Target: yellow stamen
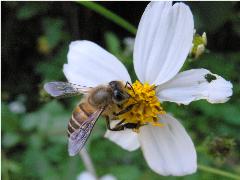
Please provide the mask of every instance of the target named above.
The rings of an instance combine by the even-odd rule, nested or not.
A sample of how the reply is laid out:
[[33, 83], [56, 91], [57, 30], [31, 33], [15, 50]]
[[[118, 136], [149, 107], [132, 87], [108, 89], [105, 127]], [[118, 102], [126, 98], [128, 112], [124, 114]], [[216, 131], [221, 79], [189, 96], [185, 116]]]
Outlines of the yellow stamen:
[[[138, 81], [137, 81], [131, 85], [133, 89], [129, 88], [128, 87], [128, 92], [131, 96], [133, 98], [129, 98], [129, 100], [123, 104], [123, 109], [130, 106], [130, 105], [135, 104], [131, 110], [125, 113], [118, 116], [119, 120], [125, 119], [126, 124], [127, 123], [137, 123], [141, 125], [150, 124], [154, 126], [163, 126], [162, 124], [158, 122], [158, 116], [165, 113], [156, 95], [155, 89], [155, 85], [150, 85], [147, 83], [142, 84]], [[134, 128], [134, 131], [138, 132], [138, 130]]]

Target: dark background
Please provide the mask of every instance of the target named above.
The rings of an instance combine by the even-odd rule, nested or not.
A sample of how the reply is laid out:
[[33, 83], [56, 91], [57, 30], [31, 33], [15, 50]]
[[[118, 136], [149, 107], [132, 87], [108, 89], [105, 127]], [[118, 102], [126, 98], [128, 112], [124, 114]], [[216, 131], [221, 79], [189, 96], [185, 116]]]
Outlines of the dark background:
[[[44, 82], [55, 80], [65, 80], [62, 70], [62, 66], [65, 62], [69, 43], [74, 40], [85, 39], [96, 42], [118, 57], [132, 73], [132, 54], [127, 52], [128, 48], [124, 41], [125, 37], [134, 37], [134, 35], [98, 14], [77, 3], [71, 2], [1, 2], [2, 31], [1, 35], [2, 69], [2, 90], [2, 179], [74, 179], [84, 168], [80, 157], [69, 158], [66, 149], [67, 139], [65, 135], [65, 128], [73, 108], [78, 101], [77, 97], [64, 100], [54, 100], [47, 96], [42, 89]], [[234, 94], [228, 103], [216, 105], [212, 105], [203, 101], [194, 102], [187, 106], [179, 106], [172, 104], [165, 104], [168, 110], [175, 114], [182, 122], [193, 139], [198, 151], [199, 163], [237, 173], [240, 169], [239, 159], [240, 141], [239, 137], [240, 119], [239, 105], [240, 99], [239, 87], [240, 79], [240, 55], [239, 51], [240, 43], [240, 2], [190, 2], [189, 5], [194, 15], [195, 25], [198, 33], [206, 32], [208, 40], [207, 52], [198, 59], [186, 62], [185, 68], [206, 68], [232, 82], [234, 86]], [[140, 150], [130, 153], [123, 150], [114, 144], [103, 138], [105, 128], [104, 121], [99, 121], [89, 142], [88, 148], [96, 167], [99, 176], [110, 173], [120, 179], [164, 179], [150, 170], [144, 161]], [[142, 14], [148, 2], [97, 2], [119, 15], [137, 27]], [[175, 179], [208, 179], [221, 177], [200, 170], [194, 175]]]

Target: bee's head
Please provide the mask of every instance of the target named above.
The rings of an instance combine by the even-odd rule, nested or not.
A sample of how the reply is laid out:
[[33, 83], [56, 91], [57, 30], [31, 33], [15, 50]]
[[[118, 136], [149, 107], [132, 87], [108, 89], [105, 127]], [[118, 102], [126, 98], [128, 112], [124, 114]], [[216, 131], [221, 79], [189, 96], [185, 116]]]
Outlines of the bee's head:
[[122, 82], [120, 81], [111, 81], [109, 84], [112, 90], [112, 99], [115, 103], [120, 104], [122, 103], [130, 97], [126, 90], [125, 89], [125, 88]]

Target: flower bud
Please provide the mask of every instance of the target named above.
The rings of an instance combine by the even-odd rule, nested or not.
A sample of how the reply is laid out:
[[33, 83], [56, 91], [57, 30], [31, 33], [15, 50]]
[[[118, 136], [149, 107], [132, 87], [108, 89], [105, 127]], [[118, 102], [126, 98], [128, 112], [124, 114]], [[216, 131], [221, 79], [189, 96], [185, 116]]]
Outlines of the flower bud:
[[194, 31], [194, 35], [192, 47], [189, 54], [190, 57], [193, 58], [197, 59], [199, 56], [203, 54], [206, 48], [205, 48], [207, 44], [207, 37], [205, 32], [201, 35], [203, 36], [201, 36], [195, 32]]

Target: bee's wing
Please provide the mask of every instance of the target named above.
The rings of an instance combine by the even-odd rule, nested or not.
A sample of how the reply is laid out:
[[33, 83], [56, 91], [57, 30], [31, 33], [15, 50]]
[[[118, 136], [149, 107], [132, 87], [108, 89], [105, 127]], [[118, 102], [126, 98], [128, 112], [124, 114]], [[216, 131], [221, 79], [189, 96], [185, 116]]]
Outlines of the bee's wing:
[[47, 93], [54, 97], [60, 98], [65, 97], [73, 96], [83, 94], [87, 94], [91, 88], [92, 87], [86, 87], [70, 83], [66, 82], [49, 82], [45, 84], [44, 83], [44, 88]]
[[97, 110], [97, 111], [90, 115], [88, 119], [80, 126], [78, 130], [74, 131], [70, 136], [68, 142], [68, 151], [70, 156], [75, 156], [83, 147], [91, 133], [92, 130], [97, 120], [101, 114], [105, 109], [106, 108], [104, 108]]

